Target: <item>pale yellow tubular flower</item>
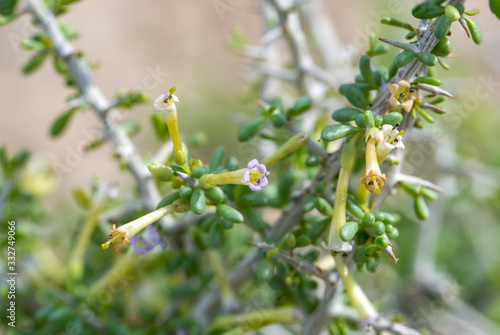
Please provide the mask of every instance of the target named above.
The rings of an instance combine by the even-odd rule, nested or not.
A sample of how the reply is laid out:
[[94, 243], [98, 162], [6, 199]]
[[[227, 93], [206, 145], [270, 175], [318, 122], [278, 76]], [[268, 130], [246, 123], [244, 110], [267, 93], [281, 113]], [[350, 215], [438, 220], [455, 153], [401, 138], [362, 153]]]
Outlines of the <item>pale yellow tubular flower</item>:
[[366, 159], [365, 178], [360, 178], [360, 182], [365, 185], [365, 187], [369, 192], [374, 193], [380, 194], [380, 190], [383, 188], [383, 184], [386, 179], [385, 174], [382, 174], [380, 169], [379, 164], [377, 157], [376, 142], [376, 138], [370, 137], [367, 143], [365, 161]]
[[173, 92], [176, 89], [171, 89], [171, 94], [163, 94], [159, 96], [154, 100], [153, 111], [156, 112], [161, 112], [167, 124], [169, 131], [170, 136], [172, 140], [174, 147], [174, 158], [177, 164], [182, 165], [186, 164], [187, 160], [187, 154], [185, 150], [181, 141], [179, 132], [178, 123], [176, 104], [179, 100]]
[[391, 111], [399, 111], [403, 110], [406, 112], [410, 112], [413, 106], [413, 101], [419, 98], [418, 91], [417, 89], [411, 87], [411, 86], [406, 80], [402, 80], [395, 84], [389, 84], [388, 89], [391, 94], [390, 100], [389, 102]]
[[116, 252], [118, 251], [124, 246], [128, 245], [131, 238], [149, 225], [155, 222], [165, 216], [175, 211], [177, 207], [177, 204], [173, 204], [158, 209], [143, 216], [137, 219], [119, 227], [118, 228], [113, 224], [110, 230], [110, 234], [108, 236], [108, 241], [101, 245], [103, 249], [107, 249], [110, 244], [114, 244]]

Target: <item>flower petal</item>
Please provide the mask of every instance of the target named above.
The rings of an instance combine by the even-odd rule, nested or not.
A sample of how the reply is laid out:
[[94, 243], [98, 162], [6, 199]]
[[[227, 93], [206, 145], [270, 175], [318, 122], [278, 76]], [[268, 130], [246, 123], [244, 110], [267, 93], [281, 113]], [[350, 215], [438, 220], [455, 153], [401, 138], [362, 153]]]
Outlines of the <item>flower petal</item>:
[[260, 162], [256, 159], [252, 159], [248, 164], [248, 166], [247, 164], [248, 169], [252, 169], [258, 167], [259, 163]]
[[391, 96], [390, 99], [390, 105], [395, 106], [401, 105], [401, 103], [397, 100], [396, 99], [394, 96]]
[[412, 108], [413, 104], [413, 100], [408, 100], [402, 103], [403, 109], [407, 112], [409, 112]]
[[243, 182], [248, 183], [250, 183], [250, 170], [248, 169], [244, 171], [241, 178]]
[[396, 84], [390, 84], [388, 87], [389, 92], [393, 95], [394, 95], [394, 94], [398, 89], [398, 85]]
[[411, 85], [406, 81], [404, 80], [400, 80], [398, 84], [400, 89], [403, 89], [410, 88]]
[[254, 191], [259, 191], [261, 188], [261, 186], [250, 183], [248, 185], [251, 190]]
[[264, 188], [268, 186], [268, 180], [266, 176], [262, 176], [264, 177], [261, 177], [261, 181], [259, 185], [262, 188]]
[[259, 164], [257, 167], [257, 168], [261, 174], [265, 174], [267, 171], [267, 167], [263, 164]]

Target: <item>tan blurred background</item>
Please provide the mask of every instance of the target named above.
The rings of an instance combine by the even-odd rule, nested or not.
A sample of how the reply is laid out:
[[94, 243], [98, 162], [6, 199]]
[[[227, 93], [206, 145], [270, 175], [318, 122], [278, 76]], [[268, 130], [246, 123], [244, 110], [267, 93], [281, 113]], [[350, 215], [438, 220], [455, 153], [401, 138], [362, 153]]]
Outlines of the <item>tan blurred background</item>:
[[[87, 58], [98, 63], [100, 67], [94, 74], [95, 81], [109, 100], [119, 88], [142, 87], [154, 97], [166, 91], [175, 84], [180, 100], [179, 109], [181, 130], [188, 134], [203, 128], [209, 135], [209, 147], [234, 143], [237, 127], [231, 123], [231, 114], [235, 112], [252, 112], [253, 107], [248, 96], [249, 83], [243, 81], [242, 59], [225, 47], [231, 28], [237, 25], [242, 27], [251, 43], [257, 44], [261, 33], [261, 23], [259, 15], [259, 1], [221, 1], [236, 4], [226, 13], [217, 12], [214, 1], [181, 1], [85, 0], [72, 6], [70, 13], [60, 18], [77, 27], [82, 36], [74, 42], [76, 48], [85, 52]], [[48, 134], [51, 123], [66, 108], [64, 100], [72, 91], [66, 89], [48, 61], [42, 69], [29, 77], [22, 76], [19, 71], [32, 53], [18, 47], [19, 38], [31, 36], [34, 29], [28, 17], [24, 17], [13, 24], [0, 28], [0, 144], [6, 144], [10, 154], [26, 146], [34, 151], [35, 158], [49, 163], [58, 162], [64, 164], [70, 152], [86, 139], [82, 130], [90, 131], [100, 125], [92, 110], [75, 115], [70, 126], [60, 138], [52, 139]], [[499, 82], [498, 59], [500, 52], [499, 21], [488, 11], [486, 1], [466, 1], [466, 9], [480, 8], [482, 13], [474, 18], [483, 30], [484, 40], [480, 47], [467, 40], [458, 25], [454, 25], [452, 39], [455, 54], [465, 59], [477, 73], [467, 74], [468, 79], [460, 79], [464, 74], [460, 73], [446, 84], [448, 89], [458, 95], [464, 92], [467, 82], [477, 83], [478, 75], [491, 75]], [[132, 181], [127, 173], [116, 174], [116, 163], [110, 157], [112, 151], [110, 146], [105, 146], [82, 157], [81, 162], [69, 173], [65, 174], [52, 195], [46, 200], [48, 206], [58, 207], [69, 202], [70, 189], [75, 186], [87, 186], [95, 175], [105, 181], [118, 181], [122, 190]], [[387, 5], [393, 1], [324, 1], [341, 40], [347, 44], [367, 27], [366, 22], [377, 22]], [[153, 154], [161, 145], [153, 136], [149, 122], [150, 107], [140, 107], [124, 113], [125, 119], [137, 120], [144, 128], [133, 140], [143, 152]], [[401, 38], [397, 29], [381, 26], [382, 36]], [[239, 147], [235, 144], [229, 147], [230, 153], [236, 154]], [[411, 20], [407, 10], [398, 18]], [[198, 151], [202, 158], [209, 155], [208, 151]], [[158, 73], [155, 80], [151, 75], [152, 71]], [[411, 0], [409, 7], [417, 2]], [[455, 65], [452, 58], [449, 63]]]

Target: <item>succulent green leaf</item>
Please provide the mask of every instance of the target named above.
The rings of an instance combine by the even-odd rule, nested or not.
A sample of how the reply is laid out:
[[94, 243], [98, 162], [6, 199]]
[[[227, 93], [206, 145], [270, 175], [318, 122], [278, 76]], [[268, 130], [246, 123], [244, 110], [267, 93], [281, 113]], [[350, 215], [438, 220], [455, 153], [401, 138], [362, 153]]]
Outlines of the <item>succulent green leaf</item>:
[[335, 125], [331, 125], [324, 128], [321, 134], [321, 139], [326, 142], [330, 142], [356, 133], [364, 130], [357, 127], [356, 127], [344, 124], [337, 124]]

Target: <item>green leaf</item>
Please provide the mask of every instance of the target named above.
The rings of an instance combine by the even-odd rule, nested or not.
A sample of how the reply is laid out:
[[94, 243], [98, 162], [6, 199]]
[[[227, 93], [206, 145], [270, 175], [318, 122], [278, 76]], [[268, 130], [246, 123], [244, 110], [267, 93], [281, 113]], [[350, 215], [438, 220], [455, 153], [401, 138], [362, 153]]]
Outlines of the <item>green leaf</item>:
[[237, 137], [239, 142], [244, 142], [249, 140], [255, 136], [265, 124], [267, 122], [267, 118], [266, 117], [262, 117], [249, 123], [244, 126], [239, 132]]
[[412, 11], [412, 15], [417, 18], [420, 19], [431, 19], [439, 16], [444, 14], [444, 8], [437, 4], [433, 2], [426, 2], [416, 6]]
[[333, 209], [329, 202], [323, 198], [319, 197], [316, 200], [315, 207], [320, 213], [326, 216], [332, 216], [333, 212]]
[[23, 74], [30, 74], [32, 73], [39, 68], [44, 62], [46, 60], [49, 53], [46, 49], [37, 53], [29, 59], [27, 63], [23, 66], [22, 70]]
[[367, 102], [365, 97], [363, 93], [359, 87], [355, 84], [344, 84], [339, 88], [339, 92], [346, 97], [349, 102], [354, 106], [362, 109], [366, 109], [367, 105]]
[[492, 13], [496, 15], [499, 20], [500, 18], [500, 0], [489, 0], [489, 6]]
[[374, 241], [377, 248], [384, 250], [388, 247], [389, 243], [389, 239], [385, 236], [377, 236]]
[[359, 62], [359, 66], [360, 72], [365, 81], [369, 84], [372, 89], [376, 89], [380, 86], [380, 82], [376, 80], [374, 73], [371, 68], [371, 62], [369, 57], [365, 55], [362, 55]]
[[353, 239], [360, 227], [359, 223], [355, 221], [349, 221], [344, 224], [340, 230], [339, 235], [341, 239], [345, 242], [348, 242]]
[[233, 223], [241, 223], [245, 220], [244, 219], [243, 215], [237, 210], [230, 206], [224, 204], [221, 204], [217, 205], [217, 212], [220, 216], [229, 221]]
[[91, 201], [90, 197], [87, 194], [82, 188], [77, 188], [73, 190], [72, 194], [75, 201], [80, 207], [84, 209], [88, 209], [90, 205]]
[[50, 129], [50, 134], [52, 137], [56, 137], [60, 135], [67, 126], [68, 125], [70, 120], [77, 108], [71, 108], [63, 113], [63, 114], [59, 115], [53, 122]]
[[179, 190], [179, 194], [181, 199], [187, 200], [188, 199], [192, 196], [193, 190], [192, 188], [186, 185], [182, 185]]
[[326, 142], [330, 142], [356, 133], [364, 130], [357, 127], [352, 126], [345, 124], [338, 124], [334, 125], [331, 125], [324, 128], [321, 134], [321, 139]]
[[21, 40], [21, 46], [25, 49], [31, 51], [41, 51], [46, 49], [47, 48], [45, 44], [41, 41], [39, 39], [33, 38], [25, 38]]
[[411, 62], [415, 56], [415, 52], [409, 49], [407, 49], [402, 52], [395, 57], [393, 63], [395, 67], [400, 68], [405, 66]]
[[224, 158], [226, 151], [224, 147], [218, 147], [214, 152], [211, 158], [209, 165], [209, 172], [211, 173], [218, 169], [218, 168], [221, 164]]
[[357, 218], [361, 220], [365, 214], [363, 210], [356, 202], [352, 197], [348, 196], [347, 199], [346, 205], [346, 209], [353, 215]]
[[207, 194], [210, 198], [212, 200], [216, 203], [223, 203], [225, 199], [225, 195], [221, 187], [217, 186], [214, 186], [214, 187], [206, 189], [206, 192]]
[[72, 40], [79, 37], [81, 35], [80, 34], [77, 28], [69, 24], [59, 21], [59, 26], [63, 34], [68, 40]]
[[271, 280], [274, 275], [274, 266], [272, 262], [266, 258], [262, 259], [257, 267], [256, 272], [257, 276], [260, 280], [267, 281]]
[[253, 207], [249, 206], [245, 206], [242, 208], [245, 215], [252, 226], [255, 230], [259, 232], [263, 232], [265, 230], [266, 226], [264, 220], [263, 220], [261, 215], [258, 211], [258, 210]]
[[437, 192], [431, 189], [427, 188], [421, 188], [420, 194], [428, 199], [433, 201], [437, 200], [438, 196]]
[[0, 2], [0, 14], [3, 16], [7, 16], [13, 13], [17, 4], [18, 1], [16, 0], [3, 0], [1, 1]]
[[455, 6], [451, 5], [447, 5], [445, 8], [445, 14], [450, 21], [453, 22], [460, 20], [461, 14], [457, 8]]
[[303, 96], [296, 100], [296, 101], [293, 107], [287, 110], [287, 115], [290, 116], [295, 116], [300, 114], [304, 112], [310, 108], [312, 104], [312, 100], [307, 96]]
[[219, 221], [214, 223], [211, 227], [209, 232], [208, 241], [210, 245], [214, 248], [217, 248], [221, 246], [222, 242], [223, 232], [223, 228]]
[[416, 215], [419, 220], [424, 220], [428, 218], [429, 214], [429, 209], [423, 197], [419, 195], [417, 195], [414, 200], [414, 210]]
[[441, 86], [442, 82], [438, 78], [432, 77], [425, 76], [421, 77], [417, 77], [412, 83], [422, 83], [431, 85], [436, 86]]
[[401, 123], [403, 119], [403, 115], [401, 113], [397, 112], [391, 112], [389, 113], [383, 117], [383, 121], [382, 124], [389, 124], [393, 126], [393, 127], [397, 125], [395, 124]]
[[475, 44], [479, 44], [482, 42], [483, 36], [482, 32], [478, 25], [471, 19], [466, 16], [464, 16], [464, 18], [468, 27], [470, 31], [471, 36]]
[[437, 56], [443, 57], [448, 56], [451, 52], [452, 49], [450, 40], [448, 38], [444, 37], [445, 38], [440, 39], [436, 45], [431, 52], [433, 54]]
[[156, 209], [169, 205], [173, 203], [180, 198], [180, 195], [178, 191], [175, 192], [166, 196], [160, 201], [156, 207]]
[[167, 138], [168, 134], [169, 134], [167, 125], [161, 114], [162, 113], [152, 113], [151, 116], [151, 121], [153, 129], [156, 135], [159, 140], [163, 141]]
[[205, 194], [203, 189], [199, 188], [192, 193], [190, 204], [191, 205], [191, 209], [195, 215], [200, 215], [205, 211], [206, 205], [206, 199]]
[[384, 24], [397, 27], [403, 28], [408, 30], [413, 31], [413, 27], [409, 24], [390, 17], [382, 17], [381, 19], [381, 23]]
[[437, 39], [440, 40], [446, 37], [449, 31], [451, 26], [451, 22], [447, 17], [446, 15], [442, 15], [438, 20], [434, 28], [434, 34]]
[[437, 58], [434, 54], [425, 52], [421, 52], [416, 55], [418, 60], [425, 65], [430, 66], [434, 66], [438, 63], [438, 59]]
[[337, 121], [340, 122], [349, 122], [354, 120], [356, 116], [357, 115], [362, 113], [358, 109], [352, 108], [342, 108], [337, 110], [332, 114], [332, 118]]

